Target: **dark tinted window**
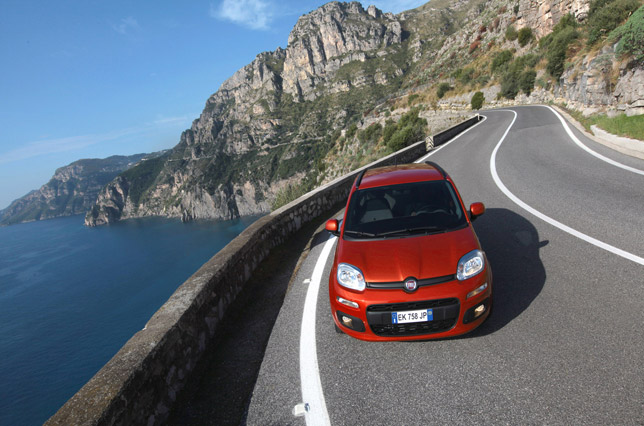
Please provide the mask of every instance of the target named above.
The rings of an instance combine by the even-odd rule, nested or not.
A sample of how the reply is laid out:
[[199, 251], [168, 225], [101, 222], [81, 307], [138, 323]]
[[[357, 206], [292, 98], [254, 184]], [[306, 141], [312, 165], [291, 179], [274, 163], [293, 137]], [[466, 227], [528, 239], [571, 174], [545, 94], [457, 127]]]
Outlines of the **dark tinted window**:
[[365, 238], [407, 236], [426, 233], [443, 232], [461, 227], [466, 224], [466, 219], [454, 190], [449, 182], [443, 180], [394, 185], [358, 190], [353, 194], [347, 215], [345, 227], [345, 238]]

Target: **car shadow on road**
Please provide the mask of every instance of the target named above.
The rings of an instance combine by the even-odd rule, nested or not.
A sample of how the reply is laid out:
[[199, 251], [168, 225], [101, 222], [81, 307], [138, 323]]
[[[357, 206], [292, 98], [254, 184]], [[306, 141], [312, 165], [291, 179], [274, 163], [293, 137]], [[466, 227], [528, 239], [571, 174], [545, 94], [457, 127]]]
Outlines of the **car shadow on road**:
[[513, 211], [501, 208], [490, 208], [474, 222], [474, 227], [493, 272], [493, 292], [494, 304], [492, 313], [486, 322], [473, 332], [463, 337], [470, 338], [489, 334], [499, 330], [523, 313], [542, 291], [546, 278], [546, 272], [539, 253], [540, 249], [548, 244], [548, 240], [541, 241], [535, 227], [529, 220]]

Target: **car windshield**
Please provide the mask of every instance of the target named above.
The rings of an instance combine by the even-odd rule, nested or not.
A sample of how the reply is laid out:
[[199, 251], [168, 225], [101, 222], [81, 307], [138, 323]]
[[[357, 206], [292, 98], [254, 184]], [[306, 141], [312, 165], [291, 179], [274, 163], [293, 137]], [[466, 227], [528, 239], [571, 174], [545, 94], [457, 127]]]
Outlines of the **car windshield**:
[[352, 239], [398, 237], [443, 232], [460, 228], [467, 223], [465, 216], [452, 185], [446, 180], [402, 184], [363, 189], [354, 192], [348, 209], [344, 231], [345, 238]]

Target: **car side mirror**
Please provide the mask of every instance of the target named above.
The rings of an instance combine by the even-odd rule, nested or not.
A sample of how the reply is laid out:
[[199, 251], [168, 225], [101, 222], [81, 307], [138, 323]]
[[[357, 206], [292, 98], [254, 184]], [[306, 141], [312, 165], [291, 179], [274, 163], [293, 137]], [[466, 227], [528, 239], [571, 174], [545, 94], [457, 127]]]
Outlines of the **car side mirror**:
[[332, 234], [337, 236], [340, 234], [339, 229], [339, 223], [337, 219], [330, 219], [326, 222], [325, 229], [328, 231]]
[[476, 219], [479, 215], [480, 216], [485, 213], [485, 205], [480, 202], [476, 202], [471, 204], [470, 209], [470, 218], [472, 221]]

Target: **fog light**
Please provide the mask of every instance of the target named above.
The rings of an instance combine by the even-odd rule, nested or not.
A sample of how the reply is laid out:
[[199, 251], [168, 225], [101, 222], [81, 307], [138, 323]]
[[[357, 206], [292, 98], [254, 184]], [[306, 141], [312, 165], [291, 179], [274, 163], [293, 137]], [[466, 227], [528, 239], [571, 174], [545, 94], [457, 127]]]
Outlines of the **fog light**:
[[486, 309], [485, 304], [481, 304], [474, 309], [474, 314], [475, 318], [479, 317], [481, 315], [485, 312]]
[[341, 297], [337, 297], [338, 302], [339, 302], [344, 305], [351, 307], [355, 309], [359, 309], [359, 307], [358, 303], [347, 300]]
[[359, 318], [353, 316], [349, 314], [344, 313], [340, 311], [336, 311], [337, 320], [339, 324], [349, 329], [359, 332], [365, 332], [365, 325], [363, 321]]
[[467, 294], [466, 299], [468, 299], [477, 295], [484, 291], [488, 287], [488, 283], [487, 282]]
[[486, 299], [474, 306], [470, 308], [464, 313], [463, 320], [463, 324], [467, 324], [479, 318], [487, 312], [490, 302], [490, 298], [486, 298]]

